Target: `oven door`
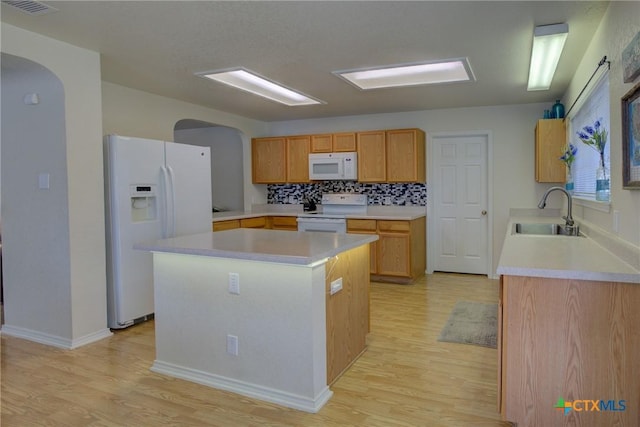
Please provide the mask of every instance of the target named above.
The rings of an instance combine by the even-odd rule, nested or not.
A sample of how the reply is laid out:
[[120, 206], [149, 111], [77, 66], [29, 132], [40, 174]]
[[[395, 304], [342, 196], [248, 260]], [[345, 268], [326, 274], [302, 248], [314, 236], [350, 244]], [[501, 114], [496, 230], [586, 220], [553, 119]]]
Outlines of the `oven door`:
[[297, 217], [298, 227], [298, 231], [305, 231], [324, 232], [346, 234], [346, 219], [342, 218], [325, 218], [315, 217], [311, 218], [305, 217]]

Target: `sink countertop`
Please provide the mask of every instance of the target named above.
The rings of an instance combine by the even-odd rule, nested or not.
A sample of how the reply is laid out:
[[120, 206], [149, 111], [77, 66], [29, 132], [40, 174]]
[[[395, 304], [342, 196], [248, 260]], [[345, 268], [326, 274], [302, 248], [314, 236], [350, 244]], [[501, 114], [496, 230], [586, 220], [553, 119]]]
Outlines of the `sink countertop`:
[[[269, 205], [260, 205], [254, 206], [250, 211], [233, 211], [217, 212], [213, 214], [212, 219], [214, 222], [219, 221], [243, 219], [264, 216], [297, 216], [308, 213], [303, 211], [302, 205], [285, 205], [271, 204]], [[389, 220], [411, 220], [426, 216], [426, 207], [422, 206], [385, 206], [371, 205], [367, 207], [367, 212], [363, 214], [350, 214], [344, 216], [347, 218]], [[322, 213], [322, 206], [318, 205], [317, 213]]]
[[263, 262], [271, 262], [287, 264], [308, 265], [325, 260], [347, 250], [378, 240], [378, 236], [365, 234], [346, 234], [285, 231], [241, 228], [239, 229], [195, 234], [160, 240], [154, 242], [135, 244], [134, 249], [158, 252], [213, 257], [239, 259]]
[[[511, 218], [507, 230], [497, 271], [501, 275], [526, 276], [598, 281], [608, 281], [640, 284], [640, 271], [627, 263], [597, 243], [587, 235], [586, 237], [512, 234], [513, 223], [553, 223], [564, 224], [564, 220], [559, 217], [533, 216], [517, 216]], [[581, 221], [576, 221], [579, 226]]]

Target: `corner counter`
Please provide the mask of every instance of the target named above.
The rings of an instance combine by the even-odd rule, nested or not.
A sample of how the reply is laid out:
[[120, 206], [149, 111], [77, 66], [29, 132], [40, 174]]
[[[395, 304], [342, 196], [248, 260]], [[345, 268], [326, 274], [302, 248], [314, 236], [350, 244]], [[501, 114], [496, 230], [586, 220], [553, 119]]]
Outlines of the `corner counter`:
[[[636, 426], [640, 416], [640, 383], [636, 380], [640, 371], [640, 274], [635, 267], [626, 263], [588, 237], [511, 235], [512, 223], [564, 223], [563, 219], [540, 217], [516, 217], [510, 221], [497, 272], [501, 275], [498, 317], [498, 391], [499, 407], [503, 419], [520, 425], [561, 426], [577, 425], [597, 427], [605, 425]], [[588, 411], [584, 400], [603, 402], [596, 412]], [[563, 399], [561, 409], [554, 408], [559, 399]], [[571, 410], [565, 415], [564, 410], [566, 404]]]
[[497, 271], [498, 275], [522, 276], [567, 279], [622, 282], [640, 284], [640, 271], [601, 246], [588, 236], [584, 237], [532, 235], [512, 234], [513, 223], [555, 223], [562, 224], [566, 220], [556, 217], [526, 217], [513, 217], [509, 222]]
[[366, 336], [369, 330], [369, 243], [376, 240], [378, 236], [333, 234], [250, 229], [237, 229], [184, 236], [136, 246], [136, 249], [153, 251], [156, 343], [156, 359], [151, 369], [156, 372], [309, 412], [317, 412], [333, 394], [328, 387], [366, 350]]

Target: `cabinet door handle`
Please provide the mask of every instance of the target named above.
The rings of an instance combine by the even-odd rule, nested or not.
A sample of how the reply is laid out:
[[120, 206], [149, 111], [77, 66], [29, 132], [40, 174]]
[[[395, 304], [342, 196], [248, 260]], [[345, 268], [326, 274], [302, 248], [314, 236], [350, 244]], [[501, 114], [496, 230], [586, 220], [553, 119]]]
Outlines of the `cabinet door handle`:
[[484, 217], [485, 216], [487, 215], [487, 211], [486, 210], [482, 210], [481, 213]]

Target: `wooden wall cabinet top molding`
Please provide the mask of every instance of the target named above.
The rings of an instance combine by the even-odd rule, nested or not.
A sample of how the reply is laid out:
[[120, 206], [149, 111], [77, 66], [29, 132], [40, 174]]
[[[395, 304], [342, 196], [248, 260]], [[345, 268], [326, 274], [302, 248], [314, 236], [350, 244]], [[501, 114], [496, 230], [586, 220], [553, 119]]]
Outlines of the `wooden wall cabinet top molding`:
[[559, 159], [562, 154], [562, 149], [566, 143], [566, 133], [564, 119], [542, 119], [537, 122], [535, 130], [535, 176], [536, 182], [545, 183], [556, 183], [565, 182], [566, 176], [566, 168], [564, 163]]

